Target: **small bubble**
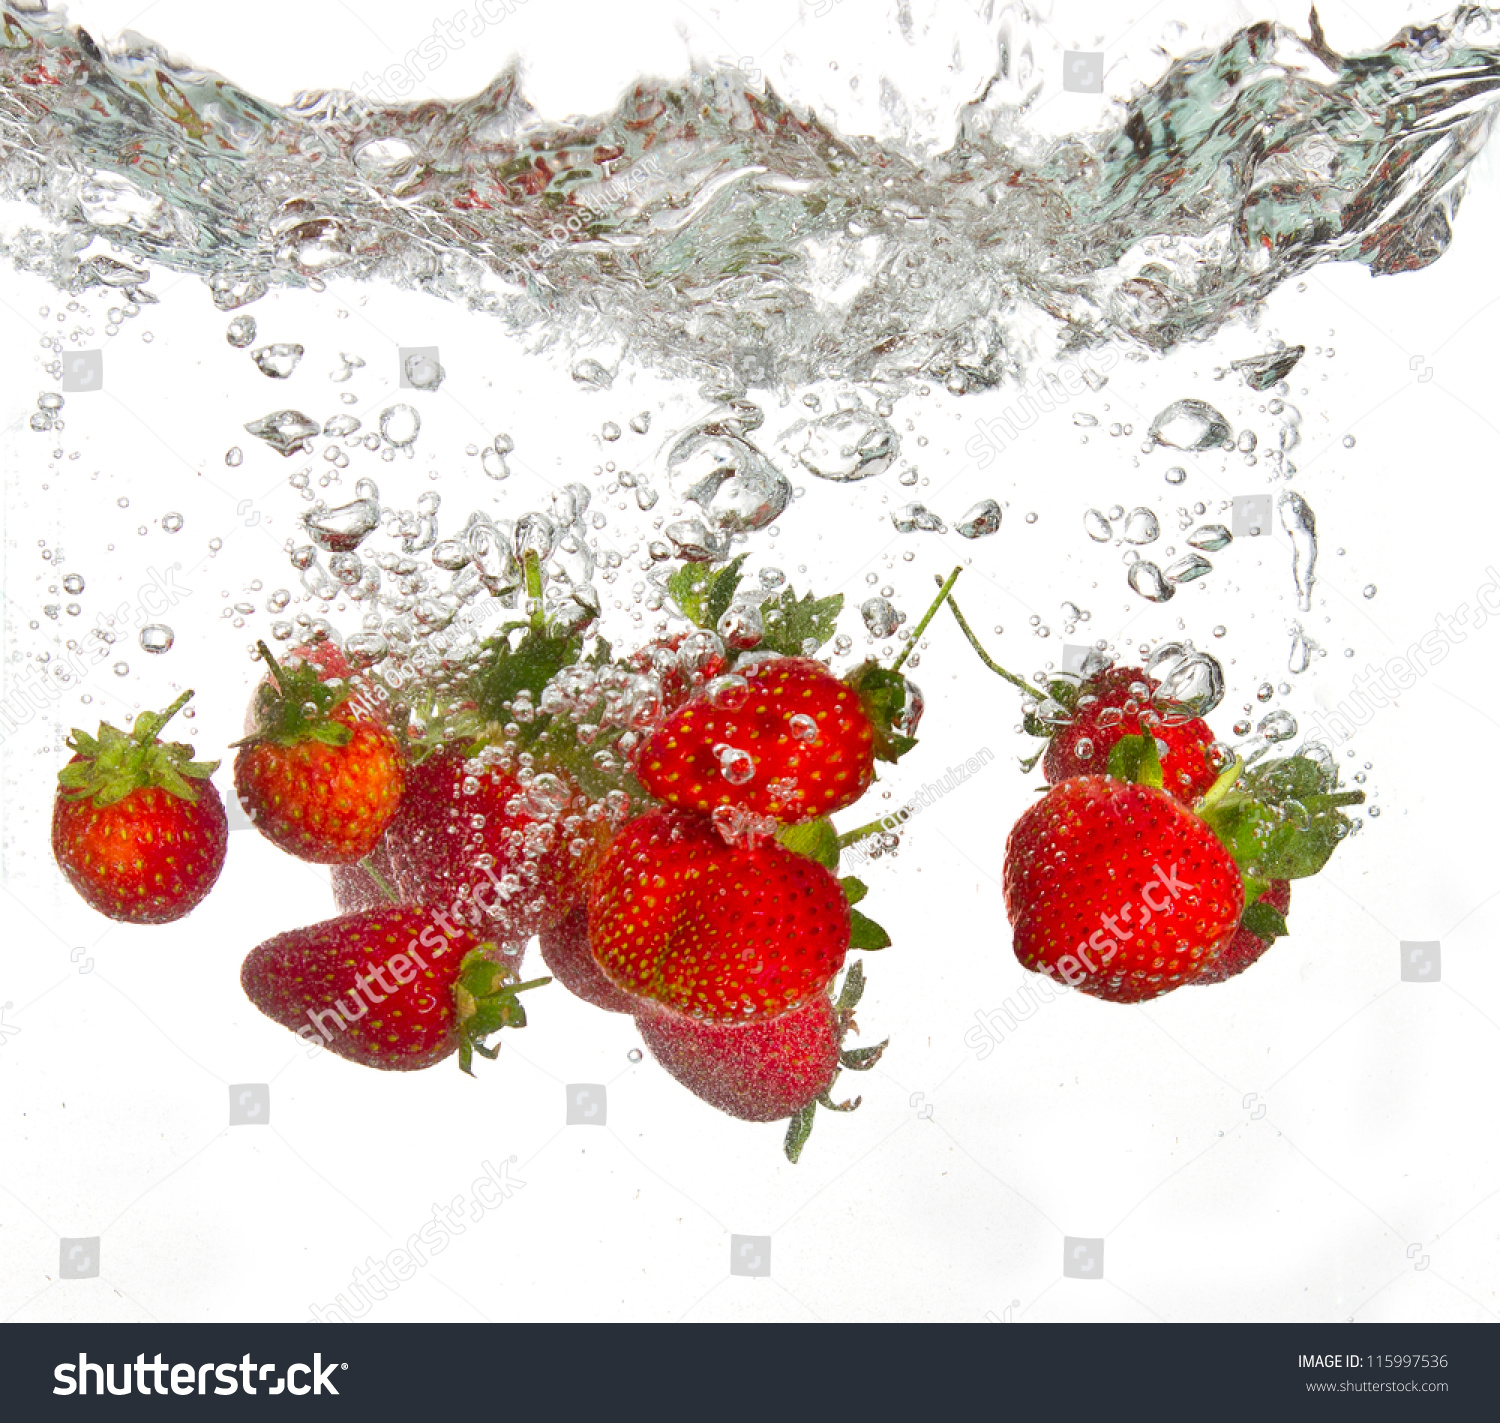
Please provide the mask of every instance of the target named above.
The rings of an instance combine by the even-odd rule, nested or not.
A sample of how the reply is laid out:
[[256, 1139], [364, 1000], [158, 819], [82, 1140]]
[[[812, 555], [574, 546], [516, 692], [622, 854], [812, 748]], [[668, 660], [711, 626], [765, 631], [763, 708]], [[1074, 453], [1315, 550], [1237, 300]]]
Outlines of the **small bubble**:
[[227, 466], [232, 467], [237, 467], [242, 463], [243, 457], [242, 450], [238, 447], [232, 447], [225, 452], [224, 461]]
[[1038, 521], [1038, 514], [1034, 512], [1027, 512], [1024, 517], [1026, 523], [1033, 525]]
[[807, 744], [814, 744], [818, 739], [819, 732], [815, 721], [811, 716], [800, 713], [789, 718], [789, 728], [793, 737], [800, 742]]
[[1176, 485], [1182, 484], [1187, 479], [1187, 473], [1184, 468], [1175, 466], [1168, 469], [1165, 473], [1165, 479], [1169, 484]]
[[643, 1058], [643, 1054], [641, 1050], [637, 1048], [632, 1048], [627, 1053], [627, 1060], [633, 1064], [641, 1062]]
[[755, 776], [754, 760], [747, 751], [725, 746], [719, 754], [721, 776], [732, 785], [745, 785]]
[[128, 663], [121, 661], [113, 665], [112, 670], [116, 676], [121, 677], [127, 676], [130, 670]]
[[149, 624], [141, 628], [138, 638], [139, 644], [144, 651], [151, 654], [161, 654], [170, 650], [175, 640], [175, 634], [171, 628], [163, 624]]
[[120, 496], [117, 500], [117, 506], [123, 509], [129, 507], [130, 500], [125, 496]]
[[1356, 438], [1351, 434], [1343, 437], [1342, 442], [1343, 448], [1353, 448], [1356, 444]]
[[75, 573], [64, 576], [63, 587], [66, 592], [74, 595], [81, 594], [85, 588], [85, 581], [82, 575]]
[[1368, 600], [1376, 596], [1377, 588], [1373, 583], [1365, 586], [1362, 591], [1363, 597]]

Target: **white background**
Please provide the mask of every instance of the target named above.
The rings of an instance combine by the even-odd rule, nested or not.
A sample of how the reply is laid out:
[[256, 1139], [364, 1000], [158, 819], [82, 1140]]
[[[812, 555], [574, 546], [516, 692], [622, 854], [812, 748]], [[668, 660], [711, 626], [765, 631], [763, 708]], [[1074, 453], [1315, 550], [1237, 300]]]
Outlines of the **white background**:
[[[128, 677], [108, 672], [0, 745], [5, 882], [0, 1083], [0, 1320], [304, 1320], [497, 1162], [526, 1185], [371, 1313], [377, 1319], [1449, 1320], [1500, 1314], [1500, 1163], [1488, 1094], [1500, 1057], [1493, 822], [1484, 779], [1495, 731], [1494, 627], [1475, 634], [1351, 744], [1382, 810], [1292, 902], [1292, 935], [1240, 980], [1128, 1009], [1072, 995], [1041, 1009], [982, 1059], [963, 1042], [978, 1015], [1020, 998], [998, 884], [1005, 832], [1032, 795], [1013, 695], [975, 663], [948, 621], [936, 623], [916, 674], [930, 705], [920, 748], [881, 784], [894, 803], [986, 745], [997, 761], [911, 824], [900, 857], [868, 868], [869, 904], [896, 942], [869, 962], [862, 1041], [893, 1040], [877, 1071], [839, 1084], [865, 1096], [859, 1112], [821, 1118], [799, 1166], [781, 1158], [779, 1127], [738, 1124], [693, 1099], [648, 1061], [632, 1066], [633, 1026], [550, 990], [476, 1083], [451, 1068], [389, 1076], [305, 1053], [239, 994], [238, 963], [265, 936], [333, 913], [325, 876], [237, 833], [218, 889], [190, 919], [161, 929], [109, 926], [60, 882], [45, 843], [64, 731], [197, 690], [196, 742], [213, 756], [236, 736], [253, 674], [243, 648], [269, 619], [234, 630], [222, 609], [294, 581], [280, 548], [300, 510], [286, 462], [242, 433], [242, 422], [288, 403], [327, 419], [350, 388], [368, 425], [395, 393], [397, 346], [438, 344], [449, 380], [424, 402], [418, 459], [366, 471], [403, 507], [438, 488], [449, 530], [474, 506], [514, 513], [608, 457], [645, 467], [695, 398], [627, 369], [609, 392], [581, 394], [559, 363], [524, 357], [483, 320], [423, 297], [331, 283], [327, 294], [275, 293], [251, 307], [263, 340], [300, 340], [309, 351], [293, 380], [273, 386], [222, 339], [224, 320], [197, 282], [158, 274], [162, 303], [105, 339], [106, 390], [69, 398], [61, 437], [28, 430], [56, 291], [2, 273], [6, 683], [57, 631], [39, 612], [57, 577], [39, 542], [88, 579], [87, 610], [115, 607], [171, 559], [194, 594], [170, 614], [177, 645], [158, 659], [127, 647]], [[962, 450], [1006, 396], [905, 401], [895, 415], [929, 504], [949, 521], [986, 494], [1007, 503], [1004, 529], [988, 542], [892, 533], [888, 510], [913, 496], [886, 476], [859, 487], [809, 486], [760, 556], [819, 589], [864, 598], [871, 572], [915, 618], [937, 573], [971, 559], [958, 593], [995, 653], [1025, 673], [1057, 654], [1063, 598], [1091, 610], [1090, 634], [1131, 645], [1186, 633], [1226, 662], [1222, 734], [1261, 681], [1294, 681], [1293, 714], [1348, 697], [1353, 673], [1400, 652], [1477, 593], [1497, 555], [1492, 323], [1497, 186], [1490, 156], [1480, 159], [1451, 251], [1429, 271], [1374, 281], [1362, 267], [1325, 268], [1210, 345], [1118, 370], [1103, 394], [1076, 403], [1102, 421], [1085, 446], [1066, 412], [1051, 416], [984, 472]], [[914, 7], [910, 42], [887, 6], [850, 0], [819, 17], [782, 2], [706, 8], [531, 3], [432, 76], [435, 94], [470, 93], [519, 49], [538, 108], [550, 115], [603, 108], [639, 72], [681, 73], [689, 59], [757, 59], [773, 82], [855, 132], [887, 122], [841, 76], [892, 74], [933, 133], [974, 88], [993, 25], [963, 6]], [[1328, 652], [1302, 679], [1285, 673], [1292, 598], [1289, 549], [1231, 545], [1210, 577], [1159, 609], [1130, 596], [1118, 550], [1089, 544], [1079, 522], [1089, 504], [1151, 504], [1173, 537], [1175, 504], [1265, 489], [1269, 471], [1205, 457], [1178, 491], [1137, 447], [1151, 414], [1181, 394], [1213, 399], [1237, 428], [1271, 429], [1257, 396], [1212, 371], [1275, 337], [1309, 345], [1290, 397], [1305, 413], [1296, 487], [1316, 509], [1324, 552], [1310, 631]], [[265, 3], [246, 20], [218, 6], [83, 2], [70, 13], [100, 37], [132, 26], [276, 102], [307, 86], [351, 85], [418, 43], [440, 11], [393, 4]], [[1058, 42], [1146, 68], [1170, 8], [1060, 5], [1047, 23]], [[1325, 7], [1334, 46], [1370, 47], [1427, 10]], [[516, 440], [516, 478], [497, 489], [462, 451], [506, 429]], [[565, 1083], [608, 1084], [607, 1127], [563, 1127]], [[227, 1127], [229, 1084], [271, 1082], [270, 1126]], [[1442, 941], [1441, 984], [1399, 983], [1399, 940]], [[729, 1278], [730, 1233], [771, 1236], [770, 1279]], [[1063, 1236], [1104, 1238], [1104, 1281], [1062, 1280]], [[59, 1282], [57, 1238], [98, 1236], [101, 1278]], [[657, 412], [651, 436], [605, 449], [595, 431], [644, 407]], [[1093, 122], [1105, 101], [1068, 95], [1038, 118], [1061, 128]], [[1301, 4], [1199, 21], [1187, 40], [1264, 14], [1302, 25]], [[350, 387], [327, 383], [341, 349], [368, 362]], [[769, 416], [766, 436], [804, 412], [795, 403]]]

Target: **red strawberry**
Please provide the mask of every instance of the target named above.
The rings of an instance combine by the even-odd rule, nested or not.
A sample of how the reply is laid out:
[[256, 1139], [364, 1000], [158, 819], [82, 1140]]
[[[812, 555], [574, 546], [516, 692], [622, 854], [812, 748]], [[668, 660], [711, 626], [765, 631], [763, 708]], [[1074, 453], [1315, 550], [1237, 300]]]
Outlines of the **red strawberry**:
[[542, 958], [552, 976], [576, 996], [593, 1005], [615, 1013], [634, 1013], [643, 1007], [645, 1000], [620, 990], [606, 977], [593, 956], [589, 941], [587, 910], [581, 908], [575, 910], [559, 923], [540, 932], [539, 943]]
[[643, 815], [620, 832], [594, 878], [589, 895], [589, 933], [596, 960], [614, 985], [692, 1016], [720, 1023], [742, 1023], [787, 1012], [821, 991], [841, 966], [850, 940], [850, 909], [842, 887], [823, 866], [774, 842], [728, 844], [707, 818], [663, 807]]
[[641, 746], [636, 772], [647, 792], [672, 805], [708, 812], [721, 805], [735, 806], [788, 823], [826, 816], [857, 801], [873, 781], [877, 733], [858, 693], [836, 678], [821, 662], [808, 658], [771, 657], [743, 668], [743, 683], [698, 695], [669, 716]]
[[1208, 825], [1158, 789], [1094, 775], [1062, 782], [1026, 811], [1011, 830], [1004, 863], [1004, 889], [1016, 956], [1024, 966], [1111, 1001], [1130, 1002], [1156, 997], [1196, 977], [1213, 962], [1235, 932], [1244, 904], [1240, 870]]
[[1163, 774], [1163, 789], [1188, 806], [1211, 787], [1218, 775], [1205, 753], [1215, 738], [1208, 724], [1199, 718], [1179, 720], [1152, 705], [1152, 695], [1159, 684], [1139, 667], [1110, 668], [1083, 685], [1070, 722], [1055, 731], [1044, 753], [1043, 770], [1047, 783], [1055, 785], [1079, 775], [1103, 774], [1111, 751], [1123, 737], [1141, 735], [1144, 717], [1156, 741]]
[[628, 661], [633, 670], [655, 674], [660, 681], [663, 710], [670, 713], [702, 689], [705, 683], [723, 674], [727, 667], [721, 640], [710, 630], [694, 629], [654, 643], [632, 654]]
[[102, 722], [95, 737], [75, 728], [67, 742], [76, 754], [58, 776], [51, 830], [52, 849], [58, 866], [85, 901], [104, 915], [126, 922], [160, 924], [184, 917], [208, 894], [222, 869], [228, 841], [224, 805], [209, 778], [219, 763], [192, 761], [192, 749], [184, 743], [162, 743], [157, 734], [193, 694], [187, 691], [164, 712], [138, 715], [130, 734]]
[[[1216, 961], [1191, 981], [1195, 984], [1210, 984], [1222, 982], [1241, 973], [1260, 958], [1284, 929], [1284, 917], [1290, 905], [1290, 881], [1282, 879], [1274, 880], [1252, 905], [1247, 905], [1236, 933]], [[1275, 918], [1257, 914], [1257, 906], [1266, 906], [1282, 919], [1279, 926]], [[1261, 929], [1266, 937], [1260, 937], [1252, 931], [1251, 924]]]
[[569, 778], [546, 770], [525, 779], [502, 763], [498, 751], [486, 748], [469, 758], [459, 746], [444, 746], [410, 768], [405, 799], [388, 838], [396, 888], [402, 898], [443, 904], [475, 923], [487, 923], [505, 940], [524, 940], [577, 908], [610, 831], [607, 822], [594, 813]]
[[390, 906], [347, 915], [273, 937], [252, 951], [242, 966], [241, 981], [245, 993], [260, 1011], [313, 1044], [322, 1042], [334, 1053], [365, 1066], [401, 1071], [426, 1068], [458, 1051], [462, 1068], [468, 1072], [473, 1050], [492, 1057], [482, 1040], [504, 1026], [525, 1026], [525, 1012], [514, 995], [549, 979], [520, 985], [511, 967], [490, 957], [494, 948], [438, 911], [418, 906]]
[[316, 863], [353, 863], [370, 854], [385, 832], [400, 803], [405, 780], [404, 755], [390, 729], [357, 710], [340, 680], [324, 681], [313, 664], [282, 669], [263, 642], [260, 651], [270, 670], [254, 698], [255, 732], [240, 743], [235, 765], [235, 785], [242, 804], [264, 836], [292, 855]]
[[800, 1007], [772, 1019], [731, 1025], [704, 1022], [659, 1006], [637, 1013], [636, 1024], [653, 1056], [680, 1083], [716, 1108], [742, 1120], [764, 1122], [790, 1118], [828, 1092], [839, 1070], [841, 1033], [832, 1002], [826, 993], [818, 992]]
[[352, 864], [336, 864], [331, 867], [331, 883], [335, 901], [342, 914], [391, 905], [399, 901], [395, 888], [395, 872], [391, 862], [387, 840], [383, 838], [363, 861]]

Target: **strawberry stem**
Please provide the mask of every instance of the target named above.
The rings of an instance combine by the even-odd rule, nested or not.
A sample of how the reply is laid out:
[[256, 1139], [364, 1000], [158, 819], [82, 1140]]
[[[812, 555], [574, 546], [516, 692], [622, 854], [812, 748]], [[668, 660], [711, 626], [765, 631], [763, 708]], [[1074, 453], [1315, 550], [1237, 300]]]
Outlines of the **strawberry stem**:
[[523, 563], [527, 601], [530, 613], [530, 624], [532, 629], [540, 633], [545, 630], [545, 619], [543, 607], [544, 588], [539, 556], [534, 549], [528, 549], [523, 556]]
[[281, 668], [265, 641], [257, 641], [257, 647], [260, 658], [267, 667], [267, 678], [278, 694], [282, 691], [280, 680], [281, 674]]
[[398, 896], [388, 881], [372, 862], [370, 856], [359, 861], [359, 867], [364, 870], [385, 898], [392, 903], [398, 902]]
[[920, 637], [944, 602], [950, 597], [951, 591], [962, 570], [960, 566], [955, 568], [942, 585], [936, 598], [926, 611], [909, 638], [903, 651], [893, 664], [891, 670], [898, 672], [912, 652], [916, 650]]
[[888, 815], [839, 835], [837, 839], [837, 849], [841, 851], [876, 833], [888, 828], [884, 822], [892, 817]]
[[139, 744], [149, 745], [178, 711], [182, 709], [195, 693], [191, 689], [183, 693], [166, 709], [160, 713], [142, 713], [135, 720], [132, 731], [132, 736]]
[[1019, 689], [1029, 697], [1035, 697], [1039, 695], [1038, 689], [1029, 684], [1024, 680], [1001, 666], [990, 657], [978, 640], [955, 600], [950, 597], [949, 606], [965, 637], [984, 665], [990, 670]]

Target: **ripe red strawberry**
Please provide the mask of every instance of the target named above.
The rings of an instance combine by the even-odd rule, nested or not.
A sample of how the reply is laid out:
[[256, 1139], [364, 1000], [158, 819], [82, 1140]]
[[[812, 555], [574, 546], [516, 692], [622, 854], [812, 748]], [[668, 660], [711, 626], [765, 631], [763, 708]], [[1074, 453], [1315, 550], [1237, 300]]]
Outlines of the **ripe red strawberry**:
[[440, 903], [507, 940], [523, 940], [561, 919], [581, 903], [585, 885], [607, 842], [610, 827], [588, 805], [571, 781], [562, 774], [541, 770], [525, 779], [502, 763], [496, 750], [484, 749], [469, 758], [460, 746], [444, 746], [411, 767], [404, 801], [388, 837], [395, 887], [403, 899]]
[[[1272, 882], [1253, 904], [1247, 905], [1238, 929], [1217, 960], [1191, 981], [1195, 984], [1210, 984], [1222, 982], [1241, 973], [1259, 959], [1284, 929], [1284, 917], [1290, 905], [1290, 881], [1278, 878]], [[1274, 911], [1274, 917], [1258, 912], [1261, 906]], [[1260, 929], [1264, 937], [1258, 936], [1254, 928]]]
[[743, 1121], [768, 1122], [790, 1118], [827, 1093], [839, 1071], [841, 1031], [829, 995], [820, 991], [798, 1008], [771, 1019], [738, 1024], [704, 1022], [656, 1005], [638, 1013], [635, 1022], [653, 1056], [679, 1082], [711, 1105]]
[[1155, 997], [1195, 978], [1213, 962], [1235, 932], [1243, 907], [1243, 884], [1238, 867], [1208, 825], [1158, 789], [1092, 775], [1062, 782], [1026, 811], [1011, 830], [1005, 855], [1004, 890], [1016, 957], [1025, 966], [1110, 1001], [1133, 1002]]
[[663, 710], [669, 713], [676, 710], [708, 682], [724, 673], [727, 667], [721, 640], [711, 630], [693, 629], [656, 642], [635, 652], [627, 661], [635, 671], [655, 673], [660, 682]]
[[262, 642], [260, 652], [270, 671], [254, 697], [254, 723], [257, 729], [240, 743], [234, 769], [237, 795], [262, 834], [289, 853], [315, 863], [354, 863], [369, 854], [385, 832], [400, 803], [405, 780], [404, 753], [390, 730], [355, 707], [340, 680], [324, 681], [313, 663], [283, 669]]
[[391, 905], [401, 900], [395, 889], [395, 873], [390, 857], [387, 839], [383, 838], [363, 861], [352, 864], [336, 864], [331, 867], [331, 883], [335, 901], [342, 914]]
[[1180, 720], [1152, 705], [1151, 697], [1159, 683], [1139, 667], [1110, 668], [1083, 685], [1071, 721], [1054, 732], [1043, 756], [1043, 771], [1048, 784], [1056, 785], [1075, 776], [1103, 774], [1110, 752], [1123, 737], [1143, 734], [1142, 717], [1146, 718], [1156, 741], [1163, 775], [1163, 789], [1188, 806], [1211, 787], [1218, 774], [1205, 753], [1215, 739], [1211, 728], [1200, 718]]
[[587, 910], [579, 907], [556, 925], [540, 930], [539, 943], [542, 958], [550, 974], [574, 995], [593, 1005], [614, 1013], [634, 1013], [643, 1007], [645, 1000], [619, 990], [604, 974], [593, 955], [589, 940]]
[[721, 805], [735, 806], [788, 823], [826, 816], [857, 801], [873, 781], [877, 733], [858, 693], [836, 678], [821, 662], [808, 658], [773, 657], [744, 667], [743, 684], [696, 696], [669, 716], [645, 742], [638, 755], [637, 774], [646, 791], [669, 804], [706, 813]]
[[321, 1042], [334, 1053], [365, 1066], [400, 1071], [426, 1068], [458, 1051], [462, 1068], [468, 1072], [473, 1050], [494, 1057], [482, 1040], [502, 1027], [525, 1025], [525, 1012], [514, 995], [549, 980], [518, 984], [513, 968], [490, 957], [494, 948], [438, 910], [417, 906], [390, 906], [347, 915], [273, 937], [253, 950], [242, 965], [241, 987], [260, 1011], [314, 1045]]
[[95, 737], [75, 728], [67, 742], [76, 754], [58, 775], [51, 830], [52, 851], [60, 869], [85, 901], [107, 917], [128, 922], [158, 924], [184, 917], [209, 893], [222, 868], [228, 843], [224, 805], [209, 778], [219, 763], [194, 761], [188, 744], [160, 742], [158, 733], [193, 694], [187, 691], [163, 713], [142, 713], [129, 733], [102, 722]]
[[619, 833], [594, 878], [589, 892], [589, 934], [596, 960], [614, 985], [689, 1015], [721, 1023], [742, 1023], [787, 1012], [821, 991], [841, 966], [850, 940], [850, 908], [841, 885], [823, 866], [774, 842], [728, 844], [707, 818], [663, 807], [638, 818]]

